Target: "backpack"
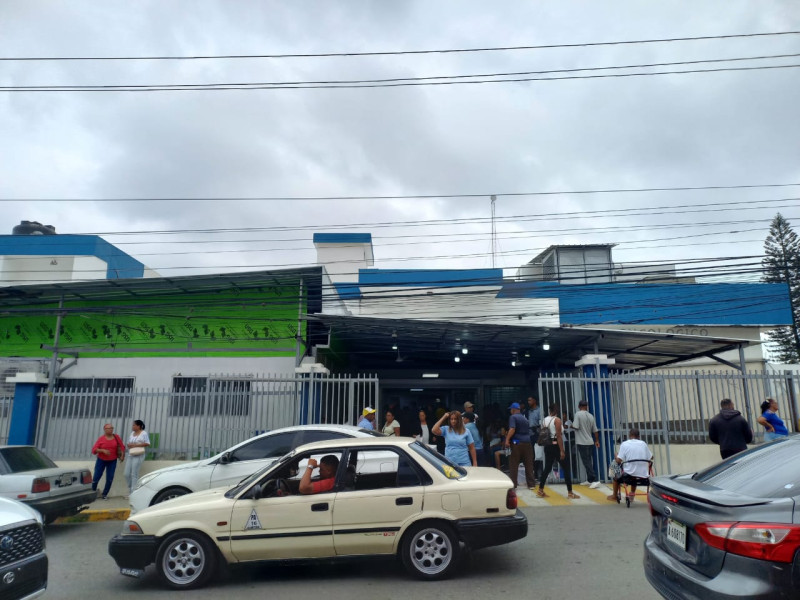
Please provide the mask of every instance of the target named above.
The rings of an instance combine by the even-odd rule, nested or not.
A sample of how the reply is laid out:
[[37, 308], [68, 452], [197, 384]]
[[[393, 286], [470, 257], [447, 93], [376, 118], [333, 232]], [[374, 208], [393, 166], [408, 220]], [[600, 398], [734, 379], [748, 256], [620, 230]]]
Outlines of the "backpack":
[[[552, 445], [553, 441], [554, 441], [550, 429], [549, 424], [545, 425], [543, 420], [539, 430], [538, 435], [537, 444], [541, 446], [545, 446]], [[552, 418], [550, 422], [552, 424]]]

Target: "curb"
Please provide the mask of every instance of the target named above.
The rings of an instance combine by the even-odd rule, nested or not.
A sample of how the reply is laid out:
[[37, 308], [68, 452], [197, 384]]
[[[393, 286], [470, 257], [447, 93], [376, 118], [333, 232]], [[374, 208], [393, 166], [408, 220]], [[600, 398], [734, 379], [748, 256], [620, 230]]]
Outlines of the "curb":
[[100, 521], [127, 520], [130, 514], [130, 508], [124, 509], [91, 509], [85, 510], [75, 515], [68, 517], [60, 517], [53, 522], [59, 524], [68, 523], [73, 523], [96, 522]]

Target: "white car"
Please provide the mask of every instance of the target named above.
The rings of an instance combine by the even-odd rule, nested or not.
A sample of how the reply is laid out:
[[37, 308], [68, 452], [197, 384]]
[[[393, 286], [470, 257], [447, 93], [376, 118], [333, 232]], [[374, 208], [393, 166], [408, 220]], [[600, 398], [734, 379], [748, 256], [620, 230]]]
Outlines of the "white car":
[[[527, 536], [528, 520], [518, 508], [515, 490], [509, 477], [493, 467], [458, 467], [420, 442], [406, 436], [333, 440], [305, 445], [229, 489], [218, 488], [182, 497], [145, 509], [124, 524], [122, 532], [109, 542], [109, 552], [124, 575], [141, 578], [152, 563], [164, 584], [175, 589], [190, 589], [202, 586], [212, 578], [220, 564], [241, 564], [268, 561], [307, 561], [313, 564], [329, 559], [396, 555], [411, 574], [424, 580], [440, 579], [457, 572], [460, 557], [472, 550], [513, 542]], [[313, 469], [312, 458], [322, 465]]]
[[135, 513], [149, 506], [191, 493], [218, 487], [228, 487], [277, 460], [298, 446], [319, 441], [347, 438], [383, 437], [381, 433], [347, 425], [305, 425], [288, 427], [271, 431], [249, 439], [207, 459], [160, 469], [147, 474], [139, 479], [138, 486], [130, 495], [131, 514]]
[[47, 588], [48, 574], [48, 559], [45, 552], [45, 541], [42, 517], [37, 511], [17, 501], [0, 497], [0, 597], [6, 600], [30, 600], [43, 594]]

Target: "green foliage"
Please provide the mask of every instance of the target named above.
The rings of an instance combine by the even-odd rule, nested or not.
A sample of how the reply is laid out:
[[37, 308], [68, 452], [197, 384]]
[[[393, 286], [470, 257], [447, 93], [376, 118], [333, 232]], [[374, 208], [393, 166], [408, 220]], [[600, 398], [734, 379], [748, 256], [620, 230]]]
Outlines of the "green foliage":
[[792, 315], [792, 325], [775, 329], [769, 332], [769, 339], [774, 350], [775, 358], [781, 363], [800, 363], [800, 332], [797, 327], [800, 322], [800, 238], [785, 218], [779, 212], [772, 222], [764, 247], [766, 257], [761, 261], [764, 268], [763, 281], [770, 283], [788, 283]]

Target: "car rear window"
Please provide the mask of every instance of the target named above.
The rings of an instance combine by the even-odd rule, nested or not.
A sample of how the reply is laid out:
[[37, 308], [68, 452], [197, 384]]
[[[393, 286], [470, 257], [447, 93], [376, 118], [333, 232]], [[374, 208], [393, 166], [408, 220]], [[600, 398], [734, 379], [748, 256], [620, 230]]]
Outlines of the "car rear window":
[[364, 428], [360, 428], [359, 431], [361, 433], [370, 435], [374, 437], [385, 437], [385, 435], [381, 432], [373, 430], [366, 429]]
[[800, 460], [796, 459], [800, 451], [800, 444], [797, 439], [786, 438], [775, 443], [762, 445], [736, 455], [695, 474], [692, 478], [715, 487], [748, 496], [763, 498], [777, 498], [800, 496]]
[[56, 468], [56, 464], [37, 449], [33, 447], [8, 447], [0, 450], [1, 454], [9, 473], [13, 473], [29, 471], [41, 469]]

